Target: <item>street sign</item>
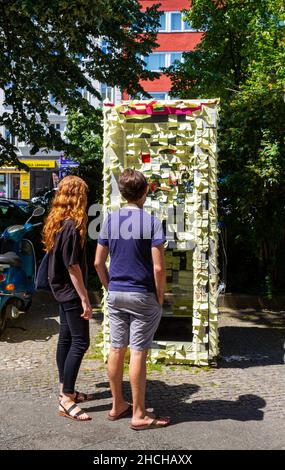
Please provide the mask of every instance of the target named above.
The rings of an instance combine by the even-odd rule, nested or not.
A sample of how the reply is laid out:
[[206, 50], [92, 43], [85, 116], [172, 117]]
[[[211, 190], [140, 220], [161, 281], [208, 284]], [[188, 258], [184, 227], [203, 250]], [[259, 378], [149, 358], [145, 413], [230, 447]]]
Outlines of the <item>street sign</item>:
[[79, 162], [77, 162], [71, 159], [63, 157], [61, 157], [60, 160], [60, 168], [64, 168], [77, 167], [79, 166]]

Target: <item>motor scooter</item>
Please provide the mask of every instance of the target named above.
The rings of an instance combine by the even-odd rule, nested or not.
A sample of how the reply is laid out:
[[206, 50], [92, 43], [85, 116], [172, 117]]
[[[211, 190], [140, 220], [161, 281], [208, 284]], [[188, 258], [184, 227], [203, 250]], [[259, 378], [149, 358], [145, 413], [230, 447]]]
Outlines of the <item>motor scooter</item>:
[[34, 217], [42, 216], [45, 211], [43, 207], [37, 206], [24, 225], [12, 225], [6, 228], [0, 237], [0, 334], [4, 331], [8, 319], [16, 319], [30, 308], [32, 301], [32, 296], [35, 289], [36, 265], [36, 260], [34, 247], [32, 242], [24, 237], [29, 232], [42, 223], [31, 224], [30, 220]]

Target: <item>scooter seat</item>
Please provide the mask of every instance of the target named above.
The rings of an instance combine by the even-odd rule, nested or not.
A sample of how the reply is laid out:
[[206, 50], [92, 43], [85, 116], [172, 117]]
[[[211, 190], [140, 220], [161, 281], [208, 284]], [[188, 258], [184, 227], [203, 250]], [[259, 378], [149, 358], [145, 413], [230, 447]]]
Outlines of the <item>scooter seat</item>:
[[7, 252], [3, 254], [0, 254], [0, 264], [8, 264], [12, 266], [17, 267], [21, 265], [21, 259], [16, 253], [12, 252]]

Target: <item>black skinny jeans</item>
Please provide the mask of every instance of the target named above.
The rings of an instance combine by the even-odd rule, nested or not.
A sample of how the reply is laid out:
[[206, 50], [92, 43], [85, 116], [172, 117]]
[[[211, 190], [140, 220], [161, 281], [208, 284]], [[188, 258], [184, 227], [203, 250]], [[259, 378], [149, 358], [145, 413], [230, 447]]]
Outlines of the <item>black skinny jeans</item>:
[[82, 318], [81, 315], [83, 311], [80, 299], [70, 300], [59, 304], [60, 322], [60, 327], [56, 358], [59, 374], [59, 379], [60, 383], [63, 383], [63, 393], [70, 394], [74, 393], [75, 389], [75, 384], [80, 366], [84, 355], [88, 348], [90, 343], [89, 334], [89, 321]]

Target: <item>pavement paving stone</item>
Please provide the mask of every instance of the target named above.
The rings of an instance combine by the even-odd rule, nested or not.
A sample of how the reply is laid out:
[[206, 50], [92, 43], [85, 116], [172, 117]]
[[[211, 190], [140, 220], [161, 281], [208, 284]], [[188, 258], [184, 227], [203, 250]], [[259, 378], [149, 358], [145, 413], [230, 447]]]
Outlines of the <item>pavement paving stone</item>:
[[[189, 366], [170, 366], [160, 365], [149, 371], [146, 400], [147, 405], [162, 414], [171, 415], [175, 427], [179, 426], [182, 431], [186, 424], [192, 428], [194, 424], [200, 426], [206, 435], [210, 428], [205, 428], [205, 423], [221, 424], [226, 422], [241, 426], [251, 423], [255, 430], [258, 423], [268, 423], [269, 428], [264, 429], [264, 437], [274, 420], [284, 423], [285, 411], [285, 371], [284, 364], [285, 318], [284, 313], [258, 312], [243, 313], [224, 309], [220, 316], [220, 345], [221, 359], [217, 368], [200, 368]], [[0, 448], [45, 448], [92, 448], [122, 448], [122, 436], [117, 436], [116, 427], [122, 431], [122, 426], [117, 422], [112, 428], [103, 418], [110, 407], [111, 399], [105, 364], [94, 353], [96, 338], [101, 328], [102, 319], [98, 311], [90, 322], [91, 334], [91, 351], [84, 357], [77, 384], [77, 389], [96, 393], [94, 404], [85, 404], [95, 421], [97, 416], [101, 416], [99, 436], [103, 436], [100, 441], [81, 438], [78, 444], [73, 429], [74, 423], [58, 423], [56, 408], [58, 390], [55, 358], [58, 333], [58, 315], [57, 306], [48, 293], [39, 293], [35, 297], [31, 311], [9, 325], [0, 339], [0, 389], [6, 401], [5, 413], [0, 411]], [[170, 440], [172, 425], [164, 434], [165, 439], [144, 439], [140, 442], [129, 429], [124, 429], [123, 435], [127, 434], [125, 441], [136, 447], [149, 444], [153, 448], [182, 448], [186, 441]], [[18, 422], [35, 422], [34, 413], [39, 419], [34, 427], [39, 430], [42, 420], [44, 428], [39, 443], [32, 442], [34, 428], [17, 426], [17, 412], [21, 414]], [[124, 389], [127, 399], [131, 399], [129, 383], [125, 373]], [[285, 440], [271, 440], [269, 445], [285, 448]], [[60, 443], [54, 438], [64, 428], [64, 438]], [[241, 445], [242, 439], [231, 439], [231, 446]], [[190, 439], [188, 445], [201, 446], [195, 439]], [[261, 445], [255, 436], [252, 444], [257, 448]], [[225, 448], [230, 444], [225, 437]], [[86, 423], [87, 429], [92, 429], [91, 424]], [[14, 417], [14, 421], [9, 420], [10, 415]]]

